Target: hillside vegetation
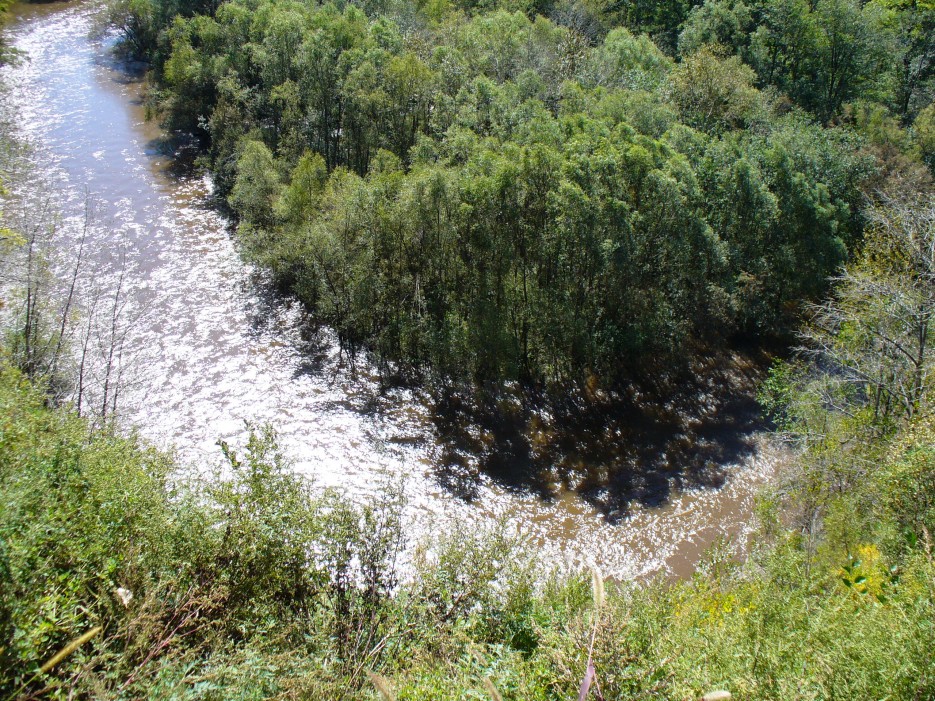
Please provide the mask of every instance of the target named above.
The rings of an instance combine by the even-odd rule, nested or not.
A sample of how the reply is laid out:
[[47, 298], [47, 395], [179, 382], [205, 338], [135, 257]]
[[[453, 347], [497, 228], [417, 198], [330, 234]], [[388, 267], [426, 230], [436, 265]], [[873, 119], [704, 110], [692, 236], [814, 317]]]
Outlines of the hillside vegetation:
[[[743, 699], [932, 698], [935, 693], [935, 571], [930, 534], [935, 527], [935, 425], [928, 419], [918, 421], [889, 440], [809, 453], [786, 490], [761, 503], [759, 545], [743, 566], [734, 561], [726, 544], [712, 552], [689, 582], [606, 585], [606, 595], [592, 593], [590, 577], [558, 576], [531, 565], [532, 551], [497, 532], [453, 531], [424, 544], [402, 578], [398, 559], [404, 540], [396, 497], [362, 509], [333, 494], [319, 493], [289, 471], [268, 431], [259, 430], [241, 453], [224, 446], [228, 476], [207, 487], [166, 479], [177, 467], [165, 456], [46, 405], [46, 397], [5, 364], [0, 376], [0, 687], [5, 698], [300, 699], [574, 699], [591, 655], [602, 699], [690, 699], [720, 687]], [[89, 631], [93, 635], [63, 660], [57, 654]]]

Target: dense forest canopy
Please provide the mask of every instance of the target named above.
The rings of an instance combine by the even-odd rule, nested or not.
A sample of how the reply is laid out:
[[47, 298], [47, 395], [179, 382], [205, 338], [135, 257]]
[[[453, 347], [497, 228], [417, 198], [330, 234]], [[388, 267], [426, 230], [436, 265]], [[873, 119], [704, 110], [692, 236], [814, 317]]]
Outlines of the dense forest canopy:
[[232, 0], [221, 4], [128, 0], [113, 9], [130, 49], [154, 59], [155, 102], [169, 127], [199, 136], [221, 192], [234, 208], [244, 249], [338, 332], [349, 347], [371, 347], [384, 359], [436, 370], [439, 378], [552, 382], [596, 377], [606, 386], [684, 358], [701, 344], [784, 334], [798, 318], [803, 300], [815, 299], [862, 239], [864, 199], [882, 190], [929, 186], [935, 123], [935, 7], [930, 2], [762, 0], [748, 6], [738, 1], [615, 3], [285, 2], [281, 0]]

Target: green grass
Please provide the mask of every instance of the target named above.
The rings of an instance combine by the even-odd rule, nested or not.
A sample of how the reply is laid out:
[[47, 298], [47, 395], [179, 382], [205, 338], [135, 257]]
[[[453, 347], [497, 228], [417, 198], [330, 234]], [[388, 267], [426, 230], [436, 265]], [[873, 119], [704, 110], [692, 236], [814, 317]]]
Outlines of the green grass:
[[[607, 604], [596, 612], [589, 577], [558, 577], [530, 568], [528, 552], [495, 530], [479, 537], [447, 533], [418, 552], [414, 574], [401, 583], [396, 555], [403, 544], [397, 497], [363, 509], [292, 476], [270, 430], [257, 430], [241, 455], [225, 446], [230, 476], [203, 490], [167, 479], [179, 469], [167, 456], [113, 432], [97, 432], [65, 410], [47, 408], [44, 396], [6, 364], [0, 370], [0, 698], [379, 699], [367, 672], [380, 673], [397, 699], [488, 699], [488, 678], [504, 699], [576, 699], [593, 630], [598, 684], [606, 699], [689, 699], [719, 687], [749, 699], [915, 699], [935, 697], [935, 575], [925, 534], [933, 527], [933, 429], [921, 423], [895, 440], [881, 469], [861, 492], [841, 496], [838, 519], [859, 532], [829, 526], [816, 547], [766, 514], [760, 549], [742, 566], [716, 549], [689, 582], [607, 586]], [[103, 631], [45, 673], [39, 668], [62, 648], [97, 625]], [[114, 592], [119, 586], [134, 593], [127, 607]]]

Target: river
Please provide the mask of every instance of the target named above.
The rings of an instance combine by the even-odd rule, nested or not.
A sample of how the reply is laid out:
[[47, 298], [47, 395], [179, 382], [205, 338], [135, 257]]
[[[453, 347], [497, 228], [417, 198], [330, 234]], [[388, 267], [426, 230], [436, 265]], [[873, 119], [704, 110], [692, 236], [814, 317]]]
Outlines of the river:
[[140, 76], [115, 63], [109, 52], [113, 38], [94, 38], [94, 6], [74, 2], [15, 6], [5, 34], [24, 59], [1, 70], [18, 135], [31, 145], [29, 159], [50, 183], [63, 226], [62, 245], [74, 245], [89, 192], [95, 204], [95, 225], [89, 229], [89, 263], [105, 268], [121, 250], [130, 262], [129, 301], [137, 312], [126, 342], [135, 359], [120, 406], [120, 421], [159, 447], [173, 450], [194, 475], [220, 463], [219, 439], [242, 444], [248, 422], [273, 424], [295, 469], [324, 487], [337, 487], [356, 500], [373, 499], [389, 481], [403, 480], [408, 503], [406, 518], [413, 541], [455, 522], [483, 526], [501, 522], [540, 550], [542, 560], [563, 568], [579, 568], [596, 561], [606, 573], [627, 579], [658, 572], [685, 577], [714, 540], [727, 535], [742, 545], [749, 537], [754, 494], [774, 471], [778, 453], [762, 436], [746, 436], [751, 448], [718, 468], [717, 488], [694, 488], [682, 479], [672, 490], [664, 475], [666, 499], [656, 506], [631, 504], [628, 517], [613, 521], [573, 490], [559, 489], [548, 499], [522, 491], [491, 475], [477, 474], [470, 501], [462, 498], [438, 475], [439, 438], [428, 401], [416, 390], [382, 388], [374, 371], [361, 361], [352, 369], [326, 329], [313, 329], [296, 303], [273, 292], [265, 275], [240, 260], [227, 222], [212, 206], [209, 178], [179, 172], [163, 149], [159, 127], [144, 118]]

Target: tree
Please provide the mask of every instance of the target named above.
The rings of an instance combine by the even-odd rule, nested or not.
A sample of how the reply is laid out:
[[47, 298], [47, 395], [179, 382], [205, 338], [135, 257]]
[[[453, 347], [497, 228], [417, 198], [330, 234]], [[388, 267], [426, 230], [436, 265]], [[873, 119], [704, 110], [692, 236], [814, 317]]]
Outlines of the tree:
[[935, 3], [930, 0], [873, 0], [888, 11], [885, 21], [894, 33], [895, 52], [893, 56], [897, 84], [893, 98], [894, 110], [906, 124], [933, 95], [932, 79], [935, 75]]
[[708, 0], [703, 4], [692, 9], [680, 33], [678, 43], [679, 53], [684, 56], [694, 53], [706, 45], [717, 45], [729, 48], [738, 54], [748, 44], [753, 18], [750, 8], [740, 0]]
[[281, 189], [280, 178], [273, 155], [265, 144], [252, 138], [243, 142], [241, 154], [237, 163], [237, 175], [228, 201], [241, 218], [243, 227], [255, 229], [268, 230], [272, 228], [276, 220], [274, 206]]
[[760, 17], [757, 28], [750, 37], [750, 62], [756, 69], [761, 83], [779, 86], [781, 90], [793, 96], [798, 95], [800, 82], [812, 80], [806, 65], [815, 52], [818, 39], [812, 8], [806, 0], [770, 0], [762, 5], [759, 13]]
[[928, 166], [934, 175], [935, 173], [935, 101], [918, 114], [913, 125], [914, 139], [923, 160]]
[[291, 174], [289, 184], [284, 187], [275, 207], [277, 218], [294, 227], [299, 226], [313, 216], [318, 207], [319, 200], [328, 178], [328, 174], [324, 158], [319, 154], [307, 151], [298, 162]]
[[848, 399], [840, 407], [847, 413], [862, 405], [871, 407], [873, 423], [896, 419], [909, 420], [927, 410], [929, 384], [933, 366], [930, 336], [935, 306], [935, 204], [921, 198], [906, 202], [887, 201], [871, 209], [871, 226], [868, 231], [866, 252], [859, 264], [849, 267], [837, 278], [838, 290], [830, 300], [814, 309], [813, 319], [805, 333], [806, 347], [825, 367], [829, 367], [839, 387], [860, 390], [840, 394]]
[[713, 49], [706, 47], [685, 59], [672, 74], [672, 98], [684, 120], [692, 126], [710, 132], [717, 132], [740, 127], [754, 115], [758, 102], [758, 92], [753, 86], [755, 73], [736, 56], [724, 58], [717, 55]]
[[672, 68], [672, 61], [661, 52], [646, 35], [636, 36], [624, 28], [616, 28], [609, 33], [602, 44], [591, 51], [583, 71], [585, 79], [590, 83], [611, 87], [652, 90], [659, 87]]
[[810, 106], [821, 119], [827, 122], [838, 113], [844, 102], [850, 99], [866, 84], [874, 80], [884, 69], [887, 50], [885, 34], [882, 30], [882, 16], [873, 3], [861, 7], [855, 0], [819, 0], [815, 12], [818, 41], [810, 62], [816, 78], [816, 91], [809, 96]]
[[[892, 54], [890, 35], [886, 28], [886, 13], [875, 3], [862, 4], [856, 0], [823, 0], [810, 4], [804, 0], [767, 0], [757, 9], [758, 27], [751, 37], [747, 57], [756, 70], [761, 84], [775, 85], [803, 107], [811, 111], [825, 123], [837, 116], [843, 104], [856, 96], [870, 94], [888, 70], [887, 58]], [[693, 24], [686, 42], [695, 30]]]

